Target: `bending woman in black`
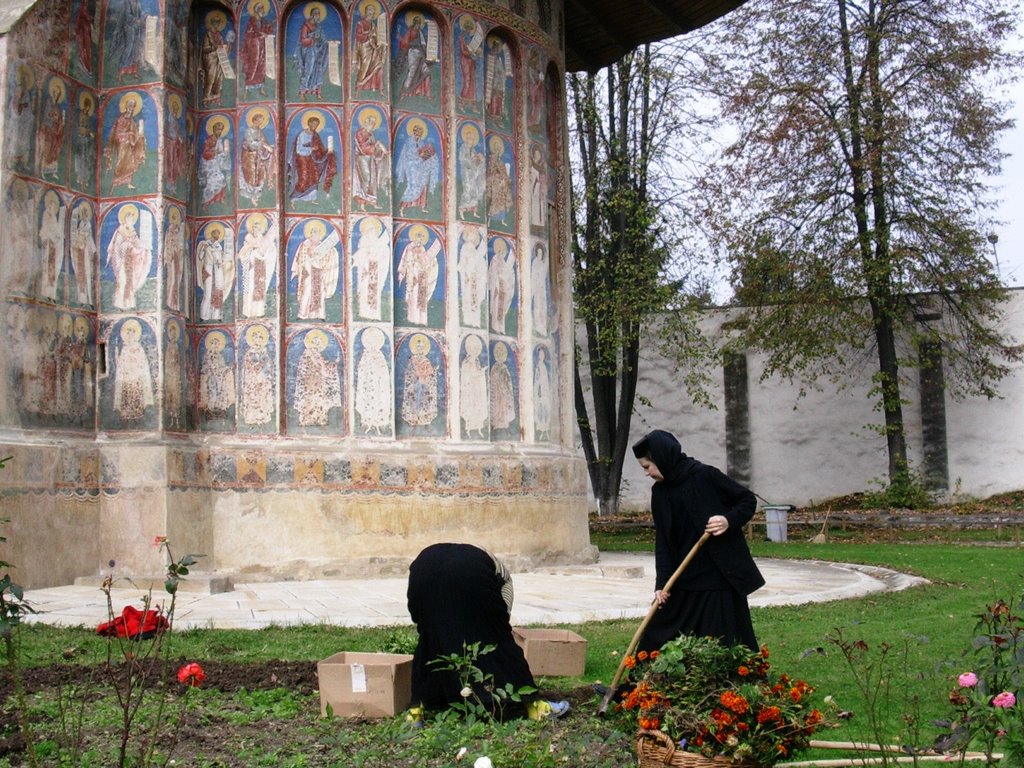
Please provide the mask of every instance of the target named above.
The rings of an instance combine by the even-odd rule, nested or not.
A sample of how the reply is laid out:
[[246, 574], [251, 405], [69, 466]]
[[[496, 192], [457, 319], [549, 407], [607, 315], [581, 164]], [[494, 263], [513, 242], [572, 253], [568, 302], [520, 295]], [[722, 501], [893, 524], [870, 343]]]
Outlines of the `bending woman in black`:
[[[478, 656], [474, 663], [496, 688], [504, 688], [509, 682], [516, 691], [524, 687], [537, 688], [522, 649], [514, 640], [510, 620], [513, 595], [511, 577], [504, 564], [485, 550], [469, 544], [441, 543], [426, 547], [410, 565], [407, 596], [409, 612], [419, 634], [412, 670], [412, 700], [414, 704], [429, 707], [444, 707], [462, 700], [462, 684], [455, 670], [439, 670], [432, 662], [443, 656], [464, 654], [464, 645], [496, 646], [492, 652]], [[524, 696], [524, 702], [494, 701], [485, 684], [474, 684], [474, 692], [497, 717], [517, 717], [527, 715], [536, 720], [549, 715], [560, 716], [568, 710], [568, 702], [542, 702], [535, 693]]]
[[[742, 529], [756, 511], [756, 498], [752, 492], [717, 469], [685, 455], [677, 439], [669, 432], [655, 429], [633, 446], [634, 454], [652, 481], [651, 508], [655, 527], [656, 587], [655, 600], [661, 606], [648, 624], [637, 650], [653, 651], [682, 634], [716, 637], [727, 645], [745, 644], [754, 651], [758, 649], [746, 597], [765, 583], [749, 551]], [[712, 534], [668, 593], [662, 587], [705, 531]]]

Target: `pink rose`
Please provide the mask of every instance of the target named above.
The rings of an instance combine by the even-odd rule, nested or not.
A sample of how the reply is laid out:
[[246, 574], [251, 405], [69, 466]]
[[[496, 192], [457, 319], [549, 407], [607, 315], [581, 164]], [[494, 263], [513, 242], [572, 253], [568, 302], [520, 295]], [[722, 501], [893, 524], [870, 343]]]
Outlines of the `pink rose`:
[[977, 685], [978, 681], [978, 678], [976, 674], [972, 672], [967, 672], [958, 676], [958, 684], [962, 687], [967, 688], [971, 688]]
[[1016, 702], [1016, 697], [1011, 691], [1005, 691], [996, 695], [991, 702], [992, 706], [1003, 708], [1009, 708], [1014, 706]]

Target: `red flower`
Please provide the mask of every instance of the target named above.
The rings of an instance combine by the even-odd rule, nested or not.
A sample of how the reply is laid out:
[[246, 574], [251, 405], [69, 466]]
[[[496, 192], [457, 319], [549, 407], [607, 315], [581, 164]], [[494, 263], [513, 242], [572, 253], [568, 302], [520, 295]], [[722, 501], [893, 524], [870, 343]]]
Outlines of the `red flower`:
[[741, 677], [745, 677], [750, 674], [750, 670], [746, 665], [741, 665], [738, 669], [738, 673]]
[[205, 679], [205, 673], [200, 665], [195, 662], [191, 662], [182, 666], [178, 671], [177, 676], [178, 680], [183, 684], [193, 687], [200, 686]]
[[760, 711], [757, 716], [757, 723], [762, 724], [779, 719], [781, 714], [780, 708], [776, 706], [769, 706]]
[[636, 664], [636, 659], [632, 656], [626, 656], [624, 662], [624, 666], [629, 669], [633, 669]]

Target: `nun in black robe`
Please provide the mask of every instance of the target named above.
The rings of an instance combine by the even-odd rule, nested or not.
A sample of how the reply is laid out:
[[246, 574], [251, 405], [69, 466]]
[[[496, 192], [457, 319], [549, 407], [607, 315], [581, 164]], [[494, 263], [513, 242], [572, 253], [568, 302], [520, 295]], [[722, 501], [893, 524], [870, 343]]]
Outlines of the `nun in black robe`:
[[[758, 648], [746, 597], [765, 583], [749, 551], [742, 528], [756, 512], [756, 498], [752, 492], [717, 469], [684, 454], [677, 439], [667, 431], [653, 430], [633, 446], [634, 454], [652, 480], [651, 507], [655, 528], [656, 599], [664, 601], [649, 623], [637, 647], [638, 651], [650, 651], [683, 634], [716, 637], [725, 645], [743, 644], [756, 652]], [[712, 533], [674, 585], [667, 598], [662, 590], [669, 578], [705, 531]]]
[[[504, 565], [485, 550], [469, 544], [441, 543], [424, 548], [410, 566], [407, 596], [408, 608], [419, 635], [412, 668], [412, 699], [414, 706], [443, 707], [462, 700], [462, 685], [455, 671], [438, 669], [432, 662], [445, 655], [463, 654], [465, 644], [495, 645], [495, 651], [477, 657], [475, 664], [498, 688], [510, 683], [514, 690], [536, 686], [522, 649], [514, 640], [510, 620], [512, 597], [511, 577]], [[508, 701], [495, 703], [483, 685], [474, 684], [475, 693], [499, 718], [518, 717], [526, 714], [525, 702], [538, 698], [536, 694], [525, 695], [522, 703]]]

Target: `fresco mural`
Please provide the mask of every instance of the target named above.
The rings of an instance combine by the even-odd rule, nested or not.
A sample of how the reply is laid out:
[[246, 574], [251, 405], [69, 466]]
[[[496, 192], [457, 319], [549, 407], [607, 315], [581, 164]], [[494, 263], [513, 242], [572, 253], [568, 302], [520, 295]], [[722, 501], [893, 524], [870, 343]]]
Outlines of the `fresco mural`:
[[233, 432], [237, 402], [235, 367], [235, 340], [230, 333], [222, 329], [214, 329], [201, 334], [198, 346], [198, 391], [197, 395], [198, 429], [207, 432]]
[[394, 179], [396, 200], [395, 216], [438, 221], [442, 218], [442, 169], [444, 165], [443, 148], [438, 127], [432, 119], [411, 115], [400, 120], [395, 131], [395, 155]]
[[391, 233], [389, 224], [382, 218], [367, 216], [356, 220], [353, 224], [350, 240], [353, 249], [351, 259], [352, 281], [352, 314], [357, 320], [373, 321], [390, 320], [392, 307], [391, 260]]
[[369, 326], [359, 330], [355, 337], [354, 356], [355, 360], [354, 387], [355, 432], [364, 436], [390, 437], [394, 434], [393, 413], [393, 385], [391, 340], [385, 330], [377, 326]]
[[241, 40], [238, 54], [241, 73], [239, 84], [238, 98], [243, 101], [264, 100], [275, 95], [277, 79], [276, 52], [277, 30], [276, 10], [270, 0], [249, 0], [242, 5], [241, 30]]
[[287, 247], [289, 270], [288, 293], [288, 319], [292, 321], [326, 321], [337, 323], [342, 321], [343, 293], [340, 281], [342, 270], [341, 234], [333, 223], [323, 219], [305, 219], [292, 228]]
[[234, 303], [232, 290], [235, 282], [235, 257], [234, 250], [235, 234], [231, 225], [224, 221], [208, 221], [200, 228], [195, 248], [195, 265], [197, 321], [216, 323], [234, 320]]
[[214, 113], [205, 117], [200, 124], [198, 143], [200, 147], [197, 160], [197, 178], [199, 205], [199, 214], [204, 216], [227, 215], [234, 211], [234, 165], [233, 150], [234, 134], [231, 116], [226, 113]]
[[157, 229], [153, 214], [147, 206], [125, 201], [110, 208], [103, 217], [100, 237], [103, 269], [101, 273], [102, 307], [109, 311], [124, 311], [155, 308], [155, 261]]
[[276, 206], [277, 153], [275, 119], [272, 113], [264, 106], [256, 106], [248, 109], [242, 113], [242, 134], [239, 144], [238, 174], [239, 208], [268, 208]]
[[399, 416], [396, 431], [398, 437], [436, 437], [446, 434], [447, 392], [444, 358], [441, 346], [435, 338], [423, 333], [413, 333], [399, 340], [396, 355], [396, 410]]
[[515, 247], [508, 239], [498, 236], [490, 239], [489, 249], [488, 286], [489, 327], [492, 332], [514, 337], [518, 331], [518, 319], [517, 314], [519, 299], [518, 274]]
[[483, 113], [484, 91], [484, 43], [485, 33], [479, 21], [472, 14], [462, 14], [456, 18], [454, 25], [455, 35], [456, 63], [455, 75], [456, 107], [459, 112], [480, 117]]
[[196, 89], [199, 96], [199, 106], [204, 109], [211, 108], [225, 108], [233, 106], [235, 102], [235, 49], [236, 33], [231, 19], [219, 7], [205, 10], [199, 21], [199, 44], [197, 53], [198, 59], [196, 70], [198, 79]]
[[357, 98], [375, 98], [382, 99], [386, 96], [385, 87], [387, 82], [386, 71], [388, 60], [388, 19], [380, 3], [375, 0], [367, 0], [355, 4], [353, 9], [354, 15], [351, 65], [353, 90]]
[[105, 9], [103, 55], [103, 85], [107, 88], [155, 81], [158, 73], [160, 53], [160, 12], [158, 0], [108, 0]]
[[110, 196], [133, 196], [156, 192], [156, 170], [158, 138], [158, 114], [152, 96], [145, 91], [132, 90], [116, 93], [108, 97], [103, 108], [103, 126], [102, 137], [104, 170], [102, 176], [102, 192]]
[[154, 332], [148, 321], [134, 316], [105, 325], [103, 335], [107, 342], [106, 350], [110, 358], [105, 366], [106, 375], [102, 377], [101, 427], [113, 429], [151, 430], [156, 427], [157, 412], [155, 394], [156, 365], [153, 352], [157, 346]]
[[478, 124], [466, 121], [460, 124], [458, 132], [457, 159], [457, 211], [459, 218], [465, 221], [484, 223], [487, 163], [483, 142], [483, 135]]
[[489, 377], [491, 440], [518, 440], [520, 427], [519, 418], [519, 375], [517, 355], [513, 346], [503, 341], [492, 341], [490, 349], [491, 364]]
[[[381, 0], [359, 0], [344, 8], [317, 0], [303, 0], [286, 9], [274, 0], [196, 7], [182, 0], [70, 0], [64, 59], [22, 52], [11, 60], [5, 102], [4, 166], [9, 173], [2, 197], [5, 294], [24, 303], [7, 314], [10, 327], [25, 327], [38, 343], [13, 375], [27, 396], [20, 406], [26, 417], [74, 428], [255, 434], [351, 434], [366, 438], [442, 437], [469, 440], [549, 440], [551, 407], [533, 402], [531, 428], [520, 424], [520, 401], [551, 392], [556, 318], [550, 259], [554, 199], [551, 112], [554, 86], [544, 45], [519, 40], [484, 13], [457, 11], [448, 16], [414, 5], [392, 17]], [[88, 414], [64, 404], [70, 391], [83, 404], [86, 377], [95, 386]], [[449, 199], [445, 175], [451, 137], [455, 176]], [[520, 348], [532, 380], [520, 393]], [[448, 391], [457, 386], [459, 413], [449, 414]], [[535, 22], [544, 14], [531, 3], [519, 10]], [[158, 344], [162, 349], [162, 382], [155, 379]], [[519, 169], [530, 193], [519, 202]], [[451, 317], [458, 338], [444, 341]], [[517, 96], [526, 119], [516, 122]]]
[[399, 108], [426, 113], [441, 113], [441, 65], [443, 53], [440, 29], [437, 21], [430, 15], [419, 10], [409, 10], [396, 16], [392, 32], [392, 76], [393, 104]]
[[359, 108], [353, 117], [351, 126], [353, 167], [352, 172], [352, 200], [356, 210], [380, 213], [389, 212], [391, 208], [390, 193], [390, 154], [386, 115], [379, 106], [367, 105]]
[[285, 32], [286, 81], [286, 100], [292, 102], [341, 103], [343, 99], [341, 76], [341, 64], [343, 33], [340, 15], [334, 6], [313, 0], [295, 5], [290, 11]]
[[323, 329], [314, 328], [298, 332], [289, 339], [287, 358], [288, 376], [288, 431], [293, 434], [320, 435], [340, 435], [345, 433], [345, 417], [343, 405], [344, 358], [342, 346], [334, 334]]
[[396, 324], [424, 326], [443, 329], [445, 317], [445, 255], [442, 238], [437, 231], [424, 224], [405, 225], [397, 231], [395, 239], [395, 266], [394, 287]]
[[325, 213], [341, 210], [340, 184], [335, 184], [335, 178], [340, 175], [341, 163], [339, 153], [341, 149], [340, 130], [336, 116], [326, 109], [306, 109], [293, 114], [289, 122], [286, 156], [288, 178], [287, 189], [287, 211], [294, 212]]
[[459, 378], [461, 435], [464, 440], [487, 440], [489, 436], [490, 403], [488, 389], [489, 364], [487, 347], [483, 338], [476, 334], [469, 334], [463, 340], [460, 355]]
[[256, 323], [246, 327], [241, 338], [239, 373], [239, 392], [238, 396], [239, 410], [238, 431], [242, 433], [268, 434], [276, 431], [277, 381], [276, 353], [273, 338], [277, 335], [267, 325]]

